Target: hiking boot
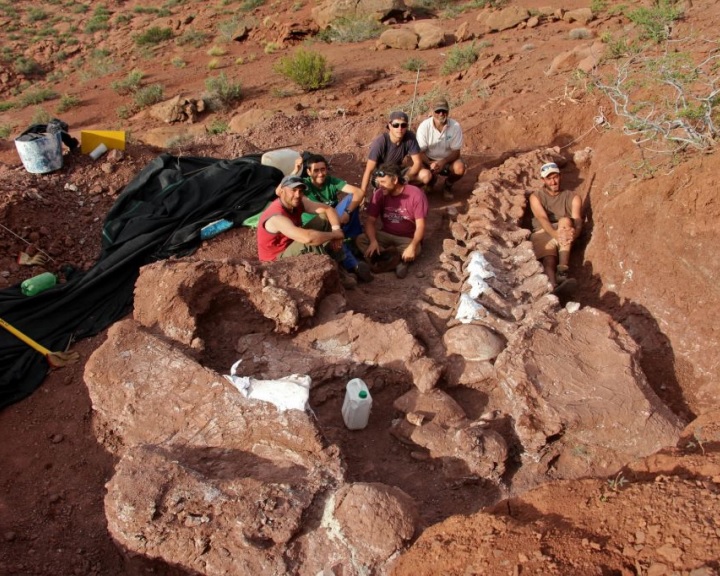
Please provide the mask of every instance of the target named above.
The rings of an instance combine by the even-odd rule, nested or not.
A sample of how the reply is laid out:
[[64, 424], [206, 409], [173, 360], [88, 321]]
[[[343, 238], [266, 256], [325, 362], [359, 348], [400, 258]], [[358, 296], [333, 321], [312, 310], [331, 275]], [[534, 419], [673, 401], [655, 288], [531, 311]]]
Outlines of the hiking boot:
[[454, 200], [454, 195], [452, 191], [452, 186], [450, 185], [445, 184], [443, 188], [443, 199], [447, 201], [451, 201]]
[[577, 287], [577, 281], [573, 278], [569, 278], [560, 283], [552, 290], [552, 294], [559, 296], [567, 296], [573, 293]]
[[367, 263], [363, 261], [359, 261], [354, 271], [359, 281], [367, 283], [373, 280], [373, 276], [370, 267]]
[[396, 266], [395, 273], [397, 278], [402, 279], [406, 278], [407, 275], [409, 270], [409, 264], [405, 262], [401, 262]]
[[340, 267], [339, 270], [339, 274], [341, 285], [347, 290], [354, 290], [357, 286], [357, 279], [354, 274], [352, 274]]

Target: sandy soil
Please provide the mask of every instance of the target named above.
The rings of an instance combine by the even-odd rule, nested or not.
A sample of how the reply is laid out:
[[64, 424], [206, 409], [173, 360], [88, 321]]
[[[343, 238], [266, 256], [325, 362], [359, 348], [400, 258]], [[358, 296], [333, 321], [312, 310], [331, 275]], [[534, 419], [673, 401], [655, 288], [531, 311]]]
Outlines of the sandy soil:
[[[428, 62], [416, 86], [419, 96], [439, 89], [458, 102], [451, 113], [464, 124], [469, 175], [459, 184], [455, 202], [444, 202], [439, 194], [431, 195], [430, 229], [423, 259], [404, 282], [386, 274], [352, 292], [352, 308], [384, 323], [407, 317], [428, 280], [447, 233], [447, 207], [460, 209], [483, 171], [520, 152], [548, 145], [560, 146], [566, 154], [603, 142], [598, 155], [612, 165], [570, 175], [567, 183], [591, 199], [596, 224], [609, 201], [607, 190], [626, 189], [631, 182], [639, 194], [650, 194], [657, 182], [637, 178], [638, 152], [613, 125], [614, 138], [592, 128], [599, 109], [609, 110], [598, 94], [585, 91], [572, 73], [548, 77], [544, 74], [555, 55], [576, 45], [567, 34], [577, 25], [561, 22], [491, 34], [477, 64], [464, 74], [444, 76], [438, 73], [449, 47], [418, 52], [374, 51], [374, 43], [318, 45], [336, 69], [336, 82], [327, 90], [304, 95], [268, 69], [302, 40], [286, 40], [280, 53], [265, 54], [263, 44], [283, 39], [285, 22], [309, 23], [310, 4], [294, 11], [288, 5], [258, 7], [253, 16], [260, 25], [246, 41], [227, 43], [221, 71], [242, 82], [244, 97], [236, 108], [201, 117], [203, 125], [250, 110], [268, 110], [276, 114], [238, 134], [199, 137], [168, 149], [177, 154], [229, 157], [290, 145], [327, 154], [336, 173], [354, 184], [360, 182], [368, 143], [382, 128], [387, 111], [412, 103], [416, 77], [400, 66], [412, 56]], [[717, 523], [688, 501], [698, 498], [685, 484], [701, 482], [705, 508], [718, 507], [717, 439], [689, 435], [672, 457], [680, 458], [669, 470], [665, 462], [650, 461], [641, 472], [627, 471], [623, 477], [633, 481], [633, 494], [619, 499], [623, 487], [604, 479], [550, 486], [529, 501], [536, 513], [509, 515], [524, 526], [541, 522], [543, 534], [561, 533], [563, 526], [576, 526], [574, 537], [563, 542], [565, 563], [531, 565], [518, 556], [518, 547], [503, 547], [495, 552], [495, 569], [479, 566], [471, 572], [472, 560], [434, 564], [443, 529], [455, 544], [476, 533], [483, 520], [454, 519], [446, 529], [434, 525], [456, 514], [470, 515], [499, 499], [476, 485], [441, 485], [426, 482], [433, 464], [414, 461], [386, 431], [393, 415], [390, 398], [378, 393], [372, 426], [362, 441], [344, 431], [339, 418], [341, 393], [329, 393], [316, 410], [329, 438], [343, 447], [353, 442], [348, 478], [396, 484], [423, 504], [422, 522], [429, 530], [417, 544], [424, 553], [408, 557], [400, 566], [400, 573], [526, 573], [578, 573], [662, 574], [717, 573], [718, 565], [685, 545], [685, 558], [662, 561], [642, 556], [647, 533], [652, 533], [653, 550], [689, 539], [717, 551]], [[145, 113], [120, 121], [115, 110], [128, 102], [109, 87], [135, 67], [143, 70], [149, 82], [163, 83], [166, 95], [202, 95], [212, 41], [199, 50], [170, 43], [144, 52], [132, 46], [132, 34], [167, 20], [136, 12], [129, 24], [90, 36], [81, 35], [82, 65], [74, 58], [55, 62], [47, 42], [14, 40], [1, 31], [5, 44], [65, 74], [57, 83], [28, 80], [80, 98], [81, 105], [60, 115], [76, 136], [83, 129], [128, 129], [131, 139], [123, 158], [114, 162], [67, 154], [63, 170], [47, 175], [28, 175], [22, 168], [10, 137], [0, 142], [0, 222], [7, 228], [0, 232], [0, 286], [14, 285], [42, 270], [16, 264], [17, 254], [41, 249], [54, 258], [47, 269], [59, 269], [64, 263], [87, 270], [99, 254], [101, 221], [122, 187], [161, 150], [142, 144], [143, 135], [161, 124]], [[0, 574], [184, 574], [182, 569], [125, 554], [108, 536], [103, 508], [104, 485], [113, 473], [114, 459], [95, 439], [92, 407], [84, 385], [82, 363], [51, 372], [34, 395], [0, 412]], [[682, 319], [673, 321], [672, 341], [655, 311], [632, 304], [644, 289], [618, 294], [603, 273], [603, 261], [585, 258], [594, 230], [589, 226], [573, 261], [581, 286], [574, 299], [599, 308], [636, 330], [633, 336], [648, 348], [642, 365], [655, 392], [686, 422], [716, 407], [716, 398], [701, 394], [710, 377], [685, 360], [669, 361], [668, 349], [695, 332], [683, 332]], [[713, 171], [700, 165], [716, 165], [715, 152], [704, 160], [682, 157], [672, 173], [664, 163], [660, 177], [680, 183], [694, 174], [696, 189], [716, 188]], [[254, 239], [248, 230], [235, 230], [200, 248], [202, 257], [254, 257]], [[618, 518], [636, 521], [626, 551], [618, 540], [603, 563], [588, 561], [598, 549], [581, 532], [589, 525], [601, 525], [608, 535], [628, 529]], [[717, 221], [717, 194], [695, 202], [673, 203], [670, 193], [663, 207], [697, 219], [703, 226]], [[720, 11], [712, 2], [696, 0], [682, 31], [701, 36], [716, 22]], [[655, 280], [680, 301], [700, 298], [685, 268]], [[214, 7], [194, 3], [173, 8], [168, 23], [180, 22], [191, 12], [200, 27], [218, 18]], [[118, 69], [105, 77], [91, 74], [94, 48], [114, 54]], [[30, 122], [34, 107], [0, 113], [0, 123], [14, 126], [13, 136]], [[627, 21], [609, 15], [589, 25], [595, 36], [620, 32]], [[476, 9], [437, 22], [450, 34], [463, 22], [479, 32]], [[614, 224], [640, 226], [646, 208], [640, 203], [626, 206]], [[0, 86], [5, 101], [25, 79], [13, 73], [8, 61], [1, 62], [9, 77]], [[706, 243], [692, 256], [716, 273], [713, 244]], [[457, 398], [471, 415], [482, 409], [482, 399], [460, 391]], [[103, 334], [73, 345], [85, 360], [104, 339]], [[707, 540], [667, 527], [700, 521]], [[630, 261], [638, 247], [612, 246], [612, 258]], [[495, 511], [495, 534], [514, 533], [500, 512]], [[112, 4], [113, 16], [133, 13], [134, 1]], [[713, 311], [704, 318], [693, 317], [693, 327], [713, 328]], [[70, 15], [82, 30], [93, 8], [87, 13]], [[21, 1], [14, 4], [26, 18], [32, 3]], [[585, 1], [563, 1], [566, 10], [586, 5]], [[534, 9], [547, 3], [533, 0], [522, 4]], [[172, 58], [183, 58], [184, 69], [171, 65]], [[681, 232], [665, 229], [669, 243]], [[57, 100], [41, 105], [54, 114]], [[56, 14], [60, 6], [47, 5], [45, 11]], [[469, 539], [463, 551], [479, 544]], [[558, 503], [544, 509], [538, 501]], [[448, 553], [465, 558], [452, 547]]]

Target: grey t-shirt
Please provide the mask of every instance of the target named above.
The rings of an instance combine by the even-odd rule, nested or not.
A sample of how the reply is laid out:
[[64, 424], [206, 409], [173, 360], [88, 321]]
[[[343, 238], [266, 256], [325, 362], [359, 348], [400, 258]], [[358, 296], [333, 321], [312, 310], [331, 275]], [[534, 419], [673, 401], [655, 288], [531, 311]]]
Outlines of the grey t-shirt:
[[401, 166], [404, 158], [408, 155], [420, 154], [420, 149], [414, 132], [407, 131], [400, 142], [395, 145], [390, 139], [389, 133], [385, 132], [374, 139], [370, 145], [369, 160], [375, 161], [379, 165], [388, 163]]

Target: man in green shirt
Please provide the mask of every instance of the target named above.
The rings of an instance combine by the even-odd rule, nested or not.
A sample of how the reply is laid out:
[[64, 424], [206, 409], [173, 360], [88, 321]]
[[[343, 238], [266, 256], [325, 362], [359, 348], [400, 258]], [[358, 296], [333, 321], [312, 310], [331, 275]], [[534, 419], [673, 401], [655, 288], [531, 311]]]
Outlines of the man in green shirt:
[[[361, 189], [348, 183], [342, 179], [329, 174], [328, 163], [324, 157], [314, 153], [305, 160], [308, 175], [304, 178], [307, 188], [305, 194], [308, 199], [331, 206], [336, 209], [345, 237], [353, 241], [362, 231], [358, 209], [364, 199], [364, 195]], [[373, 278], [369, 265], [365, 262], [356, 258], [347, 243], [343, 245], [345, 257], [343, 264], [346, 270], [356, 275], [361, 282], [370, 282]], [[303, 158], [296, 160], [294, 174], [301, 174], [303, 167]], [[341, 200], [339, 193], [346, 194]]]

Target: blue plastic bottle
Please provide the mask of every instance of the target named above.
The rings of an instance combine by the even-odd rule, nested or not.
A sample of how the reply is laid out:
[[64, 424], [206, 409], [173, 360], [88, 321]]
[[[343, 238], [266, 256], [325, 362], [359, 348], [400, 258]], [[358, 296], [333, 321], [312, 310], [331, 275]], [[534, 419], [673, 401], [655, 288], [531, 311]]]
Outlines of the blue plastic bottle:
[[229, 229], [233, 227], [233, 222], [229, 220], [225, 219], [220, 219], [209, 224], [203, 227], [200, 231], [200, 239], [205, 240], [211, 238], [219, 234], [224, 231]]

